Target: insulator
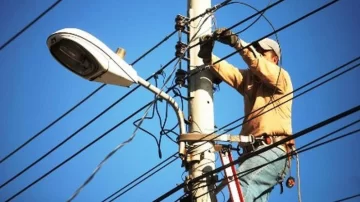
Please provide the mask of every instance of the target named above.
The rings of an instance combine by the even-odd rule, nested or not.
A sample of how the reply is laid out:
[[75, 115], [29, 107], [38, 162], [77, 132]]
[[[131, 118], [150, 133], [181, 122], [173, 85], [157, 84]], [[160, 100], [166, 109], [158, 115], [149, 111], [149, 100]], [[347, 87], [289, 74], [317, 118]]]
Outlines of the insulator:
[[175, 83], [180, 86], [184, 86], [186, 81], [185, 78], [187, 74], [187, 71], [180, 69], [178, 69], [175, 75]]
[[176, 51], [175, 56], [178, 57], [184, 57], [187, 45], [179, 41], [178, 41], [175, 47]]
[[175, 19], [175, 28], [178, 32], [179, 30], [184, 31], [185, 29], [185, 23], [187, 22], [185, 22], [187, 18], [183, 16], [179, 15], [177, 15]]

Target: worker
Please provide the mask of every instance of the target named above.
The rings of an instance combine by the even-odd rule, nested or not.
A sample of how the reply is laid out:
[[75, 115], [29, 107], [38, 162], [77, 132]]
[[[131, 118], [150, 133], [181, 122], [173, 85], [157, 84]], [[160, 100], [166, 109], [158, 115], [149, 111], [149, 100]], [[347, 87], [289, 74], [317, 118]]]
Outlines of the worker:
[[[256, 139], [255, 143], [248, 147], [243, 148], [244, 153], [256, 151], [274, 143], [292, 134], [292, 128], [291, 117], [293, 90], [291, 79], [287, 71], [278, 66], [281, 56], [281, 51], [278, 43], [270, 38], [266, 38], [255, 43], [248, 47], [248, 44], [242, 40], [230, 30], [221, 28], [214, 31], [212, 35], [206, 35], [200, 38], [201, 44], [198, 56], [203, 58], [204, 64], [210, 66], [210, 70], [215, 74], [217, 78], [226, 83], [243, 96], [245, 115], [240, 135], [253, 135]], [[242, 162], [239, 167], [240, 183], [244, 200], [245, 202], [262, 201], [268, 201], [270, 193], [276, 184], [280, 182], [289, 170], [289, 159], [283, 159], [267, 165], [247, 174], [242, 172], [250, 170], [255, 167], [265, 164], [285, 155], [289, 152], [288, 148], [293, 146], [293, 141], [286, 144], [278, 146], [257, 155]], [[226, 61], [222, 61], [218, 63], [212, 64], [220, 59], [212, 53], [215, 41], [231, 46], [236, 49], [249, 68], [245, 69], [238, 69]], [[291, 100], [283, 104], [280, 103], [290, 99]]]

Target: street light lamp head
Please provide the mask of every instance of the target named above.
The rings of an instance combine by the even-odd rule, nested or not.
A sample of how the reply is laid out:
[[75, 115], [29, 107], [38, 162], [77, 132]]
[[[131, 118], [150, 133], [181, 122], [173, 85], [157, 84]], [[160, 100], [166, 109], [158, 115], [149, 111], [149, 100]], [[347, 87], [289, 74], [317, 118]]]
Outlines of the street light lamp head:
[[134, 83], [138, 83], [138, 76], [136, 71], [128, 64], [97, 38], [86, 32], [75, 28], [67, 28], [58, 31], [50, 35], [47, 40], [47, 45], [53, 57], [66, 68], [81, 77], [91, 81], [95, 81], [103, 83], [119, 85], [127, 87]]

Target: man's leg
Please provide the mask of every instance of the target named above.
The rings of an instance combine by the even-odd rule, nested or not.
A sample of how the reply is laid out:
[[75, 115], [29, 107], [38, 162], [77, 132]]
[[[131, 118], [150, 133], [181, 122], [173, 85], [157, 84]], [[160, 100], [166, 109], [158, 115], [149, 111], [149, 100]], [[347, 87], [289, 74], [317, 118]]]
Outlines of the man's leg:
[[[239, 168], [240, 173], [239, 177], [240, 179], [241, 187], [245, 202], [264, 202], [268, 201], [270, 193], [273, 188], [278, 182], [278, 180], [286, 166], [286, 159], [283, 159], [265, 166], [258, 169], [251, 169], [269, 162], [285, 155], [286, 153], [278, 147], [272, 149], [244, 161]], [[262, 146], [257, 149], [259, 149], [266, 146]], [[285, 171], [288, 172], [288, 170]]]

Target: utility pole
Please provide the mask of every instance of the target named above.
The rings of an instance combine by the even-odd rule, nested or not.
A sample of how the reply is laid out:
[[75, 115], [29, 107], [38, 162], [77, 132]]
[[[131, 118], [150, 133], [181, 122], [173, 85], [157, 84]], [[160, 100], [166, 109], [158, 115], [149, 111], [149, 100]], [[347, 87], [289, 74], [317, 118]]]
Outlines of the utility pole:
[[[188, 110], [189, 110], [190, 133], [195, 133], [208, 134], [214, 132], [214, 120], [213, 97], [213, 87], [210, 71], [203, 71], [194, 76], [190, 77], [188, 83], [189, 83], [188, 94], [190, 98]], [[215, 169], [215, 161], [214, 146], [212, 142], [197, 142], [189, 145], [188, 161], [189, 171], [188, 181], [205, 173]], [[214, 190], [214, 184], [211, 178], [205, 178], [195, 183], [191, 184], [189, 188], [191, 192], [192, 201], [211, 202], [216, 201], [216, 196]], [[189, 39], [192, 39], [195, 34], [197, 39], [190, 43], [190, 46], [199, 42], [198, 37], [205, 34], [210, 34], [212, 26], [211, 18], [207, 18], [208, 14], [192, 22], [189, 27]], [[211, 0], [188, 0], [188, 17], [190, 19], [204, 12], [211, 7]], [[203, 64], [202, 59], [197, 56], [199, 49], [199, 45], [189, 50], [190, 65], [189, 70], [191, 71]]]

